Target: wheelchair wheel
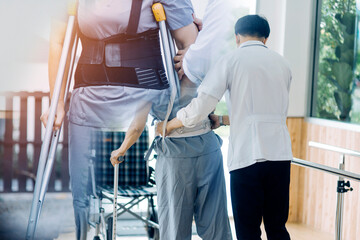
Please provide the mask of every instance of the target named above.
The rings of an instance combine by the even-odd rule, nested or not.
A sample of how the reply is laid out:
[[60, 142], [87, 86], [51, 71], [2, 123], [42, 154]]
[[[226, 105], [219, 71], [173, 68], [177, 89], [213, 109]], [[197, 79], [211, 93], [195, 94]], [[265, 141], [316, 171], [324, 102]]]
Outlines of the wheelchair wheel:
[[113, 230], [113, 218], [111, 217], [109, 217], [107, 221], [107, 230], [106, 230], [107, 232], [106, 237], [107, 235], [107, 240], [112, 240]]
[[[158, 240], [160, 239], [159, 234], [159, 229], [150, 226], [146, 226], [147, 230], [148, 238], [152, 240]], [[157, 212], [154, 207], [149, 207], [148, 212], [148, 219], [153, 222], [158, 223], [158, 217]]]

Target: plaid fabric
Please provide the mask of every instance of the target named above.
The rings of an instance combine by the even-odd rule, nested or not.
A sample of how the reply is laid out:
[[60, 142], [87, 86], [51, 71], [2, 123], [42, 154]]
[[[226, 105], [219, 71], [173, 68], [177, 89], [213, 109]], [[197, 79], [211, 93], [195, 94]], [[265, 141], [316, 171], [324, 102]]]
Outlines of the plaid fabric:
[[[118, 191], [118, 195], [124, 197], [131, 197], [150, 196], [155, 196], [156, 194], [156, 187], [151, 187], [141, 186], [137, 187], [127, 186], [122, 186], [124, 187], [119, 187]], [[109, 194], [113, 194], [113, 187], [108, 186], [104, 188], [100, 188], [100, 190]]]
[[[119, 176], [118, 180], [119, 187], [126, 186], [144, 186], [148, 185], [149, 177], [149, 169], [148, 162], [144, 160], [144, 155], [149, 146], [148, 131], [146, 128], [138, 140], [127, 152], [125, 156], [125, 161], [119, 165]], [[95, 149], [95, 173], [97, 186], [106, 187], [108, 186], [113, 187], [114, 169], [110, 161], [111, 152], [119, 147], [125, 138], [125, 132], [117, 132], [97, 131], [93, 139], [93, 149]]]

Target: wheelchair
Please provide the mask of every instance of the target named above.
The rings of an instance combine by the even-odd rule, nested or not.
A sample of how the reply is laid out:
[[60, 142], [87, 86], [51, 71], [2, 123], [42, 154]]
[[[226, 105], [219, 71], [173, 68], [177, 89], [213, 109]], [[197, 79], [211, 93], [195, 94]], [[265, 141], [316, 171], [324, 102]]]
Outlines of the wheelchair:
[[[159, 240], [159, 231], [157, 211], [154, 201], [154, 197], [156, 197], [156, 189], [154, 177], [154, 169], [149, 166], [149, 162], [144, 160], [144, 155], [148, 151], [149, 143], [148, 131], [146, 127], [138, 141], [127, 151], [124, 162], [119, 165], [118, 188], [118, 194], [117, 196], [128, 200], [124, 203], [117, 202], [117, 217], [125, 213], [129, 214], [143, 222], [149, 239]], [[115, 229], [113, 229], [113, 212], [106, 212], [104, 206], [104, 200], [113, 204], [114, 202], [114, 168], [110, 162], [111, 152], [120, 146], [125, 137], [125, 132], [98, 131], [94, 133], [91, 149], [91, 157], [89, 167], [90, 179], [89, 177], [90, 200], [89, 225], [95, 228], [95, 235], [94, 240], [99, 240], [101, 235], [103, 239], [110, 240]], [[143, 201], [147, 201], [147, 217], [142, 216], [131, 209]]]

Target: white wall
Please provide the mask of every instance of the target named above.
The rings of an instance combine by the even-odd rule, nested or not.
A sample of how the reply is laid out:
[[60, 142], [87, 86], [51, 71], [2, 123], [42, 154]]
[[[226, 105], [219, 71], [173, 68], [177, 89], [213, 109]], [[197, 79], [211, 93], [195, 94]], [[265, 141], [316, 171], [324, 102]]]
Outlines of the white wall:
[[286, 4], [286, 0], [258, 0], [257, 5], [257, 13], [266, 17], [270, 25], [270, 31], [271, 29], [270, 37], [267, 43], [268, 47], [282, 55], [283, 55], [284, 45], [285, 28]]
[[265, 15], [270, 23], [271, 31], [268, 46], [282, 55], [289, 61], [293, 74], [293, 78], [290, 95], [289, 116], [293, 117], [302, 116], [306, 116], [308, 111], [308, 101], [310, 101], [309, 86], [311, 82], [310, 74], [312, 61], [312, 45], [314, 40], [312, 39], [314, 22], [315, 0], [258, 0], [257, 13]]

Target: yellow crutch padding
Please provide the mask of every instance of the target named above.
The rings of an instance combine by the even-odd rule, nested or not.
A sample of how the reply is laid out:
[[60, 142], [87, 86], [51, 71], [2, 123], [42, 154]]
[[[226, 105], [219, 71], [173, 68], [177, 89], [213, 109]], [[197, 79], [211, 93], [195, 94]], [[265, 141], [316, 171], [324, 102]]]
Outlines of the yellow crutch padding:
[[163, 7], [161, 3], [155, 3], [154, 5], [153, 3], [152, 9], [154, 16], [157, 22], [164, 21], [166, 20], [166, 15]]

